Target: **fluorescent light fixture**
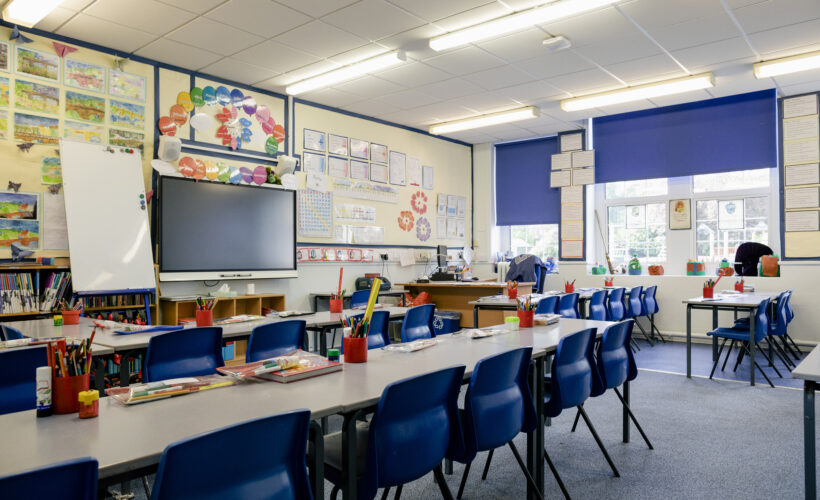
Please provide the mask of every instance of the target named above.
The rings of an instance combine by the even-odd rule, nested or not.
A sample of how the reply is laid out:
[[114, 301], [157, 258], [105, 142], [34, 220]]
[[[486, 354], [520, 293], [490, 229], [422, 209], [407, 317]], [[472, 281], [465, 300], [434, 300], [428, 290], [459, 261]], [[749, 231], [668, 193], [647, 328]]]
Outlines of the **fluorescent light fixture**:
[[539, 108], [532, 106], [520, 108], [464, 119], [432, 125], [429, 129], [429, 134], [444, 134], [459, 131], [478, 128], [506, 123], [523, 120], [539, 116]]
[[615, 3], [620, 0], [558, 0], [542, 6], [512, 14], [439, 36], [430, 39], [429, 44], [432, 49], [439, 51], [480, 41], [517, 31], [536, 25], [561, 19]]
[[701, 74], [647, 84], [595, 94], [562, 100], [560, 105], [564, 111], [577, 111], [636, 101], [645, 99], [682, 93], [713, 87], [713, 77], [710, 72]]
[[27, 27], [32, 27], [49, 14], [65, 0], [9, 0], [4, 7], [2, 11], [3, 20], [13, 24], [17, 24]]
[[315, 76], [294, 83], [286, 87], [286, 93], [292, 95], [298, 94], [329, 86], [393, 66], [405, 61], [406, 57], [404, 51], [392, 51], [361, 61]]
[[813, 52], [754, 64], [753, 68], [755, 77], [759, 79], [820, 68], [820, 51]]

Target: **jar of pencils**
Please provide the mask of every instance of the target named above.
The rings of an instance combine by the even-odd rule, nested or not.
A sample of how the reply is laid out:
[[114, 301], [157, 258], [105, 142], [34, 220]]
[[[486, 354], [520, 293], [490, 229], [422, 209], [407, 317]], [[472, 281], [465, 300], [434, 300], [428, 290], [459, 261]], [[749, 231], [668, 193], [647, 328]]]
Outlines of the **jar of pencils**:
[[565, 293], [573, 293], [574, 291], [574, 281], [575, 283], [574, 279], [572, 282], [566, 282], [565, 285]]
[[90, 339], [75, 343], [67, 344], [65, 340], [50, 343], [47, 347], [47, 354], [52, 371], [52, 377], [53, 399], [52, 406], [54, 414], [66, 414], [79, 412], [79, 404], [78, 393], [89, 390], [91, 360]]
[[75, 325], [79, 324], [80, 310], [61, 310], [62, 320], [62, 325]]
[[533, 327], [534, 321], [534, 310], [530, 309], [531, 310], [518, 310], [517, 314], [519, 321], [519, 326], [522, 328], [529, 328]]
[[367, 356], [368, 348], [367, 337], [344, 337], [343, 342], [343, 347], [344, 361], [347, 363], [363, 363], [367, 361]]
[[341, 313], [343, 310], [343, 300], [340, 296], [339, 298], [332, 298], [329, 300], [330, 308], [330, 313]]
[[213, 311], [209, 309], [197, 309], [196, 312], [196, 327], [213, 326]]
[[507, 284], [507, 290], [508, 298], [512, 300], [513, 300], [517, 299], [518, 295], [518, 283], [514, 281], [508, 281]]
[[93, 418], [98, 417], [99, 411], [99, 392], [96, 390], [88, 390], [88, 391], [79, 392], [78, 399], [80, 403], [79, 414], [79, 418]]

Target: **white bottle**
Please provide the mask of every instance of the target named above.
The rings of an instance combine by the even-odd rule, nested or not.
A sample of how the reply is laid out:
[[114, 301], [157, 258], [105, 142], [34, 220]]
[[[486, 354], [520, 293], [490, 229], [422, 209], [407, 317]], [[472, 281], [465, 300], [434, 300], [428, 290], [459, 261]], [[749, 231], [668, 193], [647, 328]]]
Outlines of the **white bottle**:
[[52, 415], [52, 369], [48, 366], [41, 366], [36, 369], [36, 409], [38, 417], [46, 417]]

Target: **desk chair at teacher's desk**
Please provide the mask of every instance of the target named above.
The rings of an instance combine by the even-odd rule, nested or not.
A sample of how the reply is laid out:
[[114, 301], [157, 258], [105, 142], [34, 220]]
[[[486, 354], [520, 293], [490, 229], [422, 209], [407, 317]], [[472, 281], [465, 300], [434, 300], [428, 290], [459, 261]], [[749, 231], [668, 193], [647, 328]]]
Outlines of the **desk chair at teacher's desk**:
[[189, 328], [162, 334], [151, 337], [145, 357], [143, 373], [145, 383], [175, 378], [200, 376], [216, 374], [216, 368], [224, 365], [222, 354], [222, 327], [205, 327]]
[[11, 475], [0, 477], [0, 496], [5, 500], [54, 499], [58, 498], [62, 500], [97, 500], [98, 461], [90, 456], [57, 463], [31, 470]]

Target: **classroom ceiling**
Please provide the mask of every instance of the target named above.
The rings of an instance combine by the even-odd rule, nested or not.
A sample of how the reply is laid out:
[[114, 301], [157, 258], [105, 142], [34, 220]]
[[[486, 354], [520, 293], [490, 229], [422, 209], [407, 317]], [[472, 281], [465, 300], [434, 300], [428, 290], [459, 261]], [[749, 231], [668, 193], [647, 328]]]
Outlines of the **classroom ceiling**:
[[[35, 27], [52, 32], [278, 92], [290, 83], [390, 49], [404, 49], [409, 60], [400, 66], [298, 97], [425, 130], [430, 124], [528, 105], [540, 107], [540, 118], [447, 135], [471, 143], [495, 142], [548, 135], [578, 127], [585, 118], [776, 87], [782, 96], [820, 89], [820, 70], [760, 80], [752, 76], [752, 63], [820, 49], [820, 0], [624, 0], [609, 7], [464, 47], [437, 53], [428, 47], [427, 38], [536, 5], [545, 0], [68, 0]], [[584, 112], [568, 113], [560, 110], [559, 99], [708, 71], [715, 73], [715, 88]], [[571, 49], [549, 53], [541, 40], [560, 35], [571, 40]]]

